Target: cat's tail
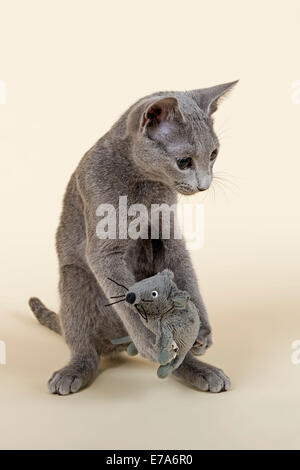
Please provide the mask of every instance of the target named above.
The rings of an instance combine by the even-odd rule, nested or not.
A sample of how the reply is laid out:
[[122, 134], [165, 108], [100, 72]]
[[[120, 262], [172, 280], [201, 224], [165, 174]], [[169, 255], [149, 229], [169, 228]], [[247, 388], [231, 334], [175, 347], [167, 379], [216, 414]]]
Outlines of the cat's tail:
[[38, 298], [33, 297], [29, 299], [29, 305], [34, 314], [38, 320], [42, 325], [47, 327], [58, 334], [62, 334], [61, 328], [58, 315], [52, 311], [47, 308]]

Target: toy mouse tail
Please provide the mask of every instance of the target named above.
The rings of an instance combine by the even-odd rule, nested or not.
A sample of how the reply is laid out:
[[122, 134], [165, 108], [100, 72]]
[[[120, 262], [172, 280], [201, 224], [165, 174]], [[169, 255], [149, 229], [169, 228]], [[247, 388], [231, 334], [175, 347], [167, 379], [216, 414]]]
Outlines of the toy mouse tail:
[[115, 345], [125, 344], [131, 342], [131, 340], [130, 336], [124, 336], [126, 337], [116, 338], [110, 339], [110, 342]]
[[29, 299], [29, 305], [37, 319], [42, 325], [47, 327], [58, 334], [62, 334], [61, 328], [58, 315], [52, 311], [47, 308], [38, 298], [33, 297]]

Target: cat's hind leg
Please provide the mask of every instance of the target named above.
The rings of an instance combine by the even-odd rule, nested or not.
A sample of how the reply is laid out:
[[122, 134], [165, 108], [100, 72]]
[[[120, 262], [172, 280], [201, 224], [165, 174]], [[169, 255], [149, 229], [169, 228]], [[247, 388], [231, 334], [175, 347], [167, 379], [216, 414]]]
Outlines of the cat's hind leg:
[[99, 327], [99, 311], [97, 307], [97, 303], [99, 292], [97, 284], [90, 273], [80, 267], [71, 264], [60, 269], [60, 277], [61, 312], [60, 311], [63, 334], [71, 351], [71, 357], [69, 363], [64, 367], [58, 371], [54, 372], [48, 383], [48, 388], [52, 394], [66, 395], [76, 392], [94, 380], [97, 375], [99, 362], [101, 351], [97, 336], [97, 331]]

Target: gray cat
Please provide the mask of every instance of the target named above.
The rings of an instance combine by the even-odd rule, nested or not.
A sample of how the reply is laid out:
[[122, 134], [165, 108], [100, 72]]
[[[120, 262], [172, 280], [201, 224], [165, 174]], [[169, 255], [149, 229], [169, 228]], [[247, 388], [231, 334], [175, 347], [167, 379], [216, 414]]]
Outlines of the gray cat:
[[[31, 298], [29, 303], [40, 323], [63, 335], [71, 351], [71, 359], [67, 365], [53, 374], [48, 383], [50, 392], [65, 395], [79, 391], [97, 376], [100, 357], [124, 350], [126, 346], [112, 344], [109, 339], [130, 335], [140, 354], [155, 362], [154, 335], [143, 324], [138, 313], [133, 313], [129, 305], [123, 302], [105, 308], [109, 297], [122, 294], [113, 290], [109, 277], [126, 287], [167, 268], [174, 272], [174, 280], [179, 289], [188, 291], [198, 311], [201, 325], [196, 343], [174, 374], [196, 388], [204, 391], [217, 392], [230, 389], [230, 380], [219, 368], [198, 361], [192, 354], [202, 354], [211, 344], [211, 330], [204, 304], [199, 292], [197, 280], [184, 240], [173, 237], [164, 239], [160, 225], [156, 227], [157, 238], [126, 238], [117, 234], [116, 238], [100, 239], [96, 231], [99, 220], [97, 209], [100, 204], [109, 204], [115, 207], [118, 214], [119, 196], [124, 195], [128, 196], [128, 205], [139, 203], [150, 209], [152, 204], [166, 204], [170, 206], [176, 203], [177, 193], [188, 195], [208, 189], [212, 180], [212, 169], [218, 153], [219, 143], [213, 128], [212, 114], [217, 108], [218, 100], [237, 83], [233, 82], [208, 88], [184, 92], [158, 92], [141, 99], [128, 109], [105, 135], [86, 153], [71, 177], [64, 198], [63, 209], [56, 239], [60, 274], [59, 289], [61, 301], [59, 316], [49, 310], [36, 298]], [[154, 221], [149, 218], [149, 226], [153, 227]]]

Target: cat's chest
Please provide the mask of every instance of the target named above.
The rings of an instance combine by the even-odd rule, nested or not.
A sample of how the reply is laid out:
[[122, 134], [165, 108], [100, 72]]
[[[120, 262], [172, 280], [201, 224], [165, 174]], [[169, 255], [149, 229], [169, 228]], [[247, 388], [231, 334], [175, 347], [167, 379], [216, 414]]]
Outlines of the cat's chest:
[[126, 263], [129, 269], [134, 275], [136, 281], [139, 281], [148, 277], [152, 276], [158, 272], [162, 271], [166, 265], [164, 240], [160, 240], [142, 239], [140, 238], [136, 240], [129, 239], [127, 242], [127, 248], [124, 257]]

